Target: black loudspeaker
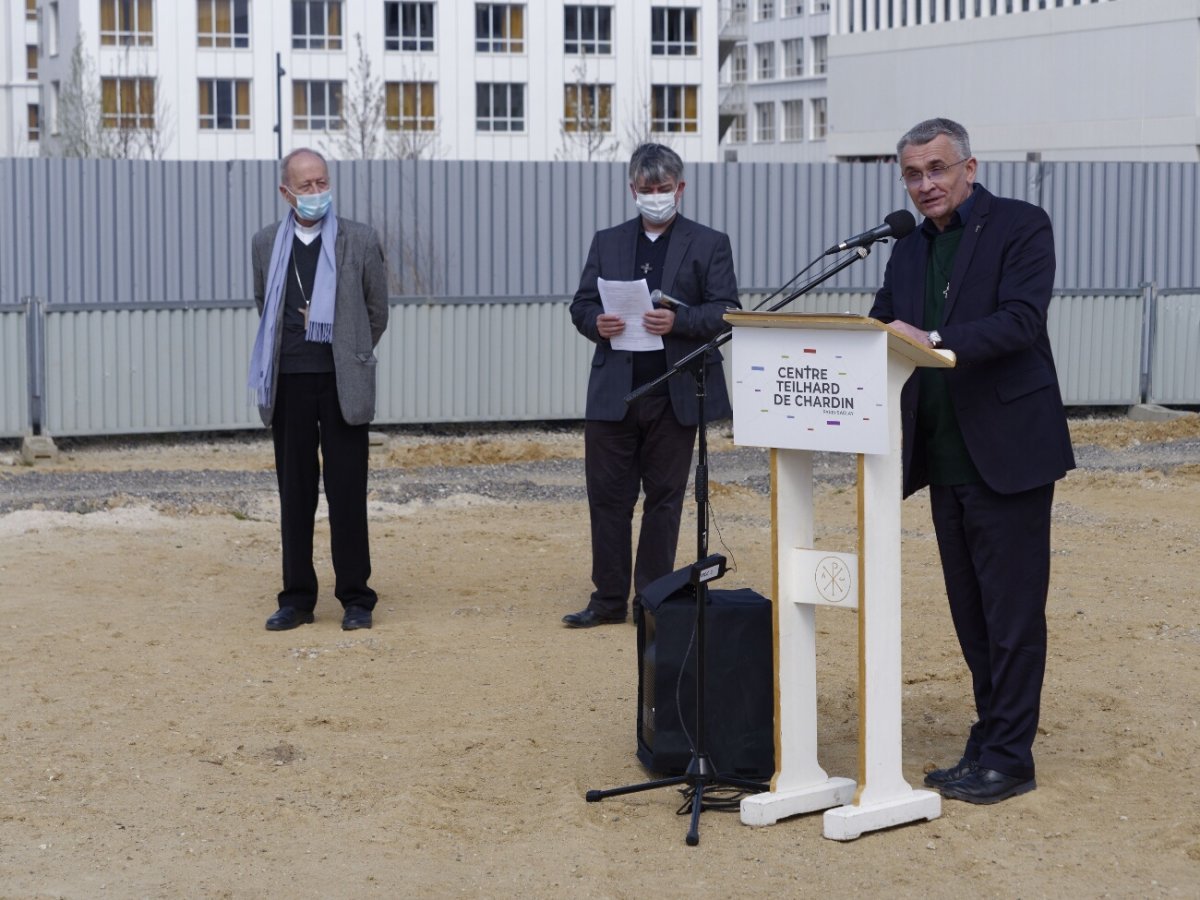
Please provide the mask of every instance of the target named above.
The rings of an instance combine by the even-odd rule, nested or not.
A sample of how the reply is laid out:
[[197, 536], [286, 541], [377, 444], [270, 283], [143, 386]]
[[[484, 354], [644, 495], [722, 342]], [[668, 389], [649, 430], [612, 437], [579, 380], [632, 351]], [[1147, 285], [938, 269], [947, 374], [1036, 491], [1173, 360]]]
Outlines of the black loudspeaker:
[[[774, 774], [774, 680], [772, 613], [770, 600], [751, 590], [709, 590], [706, 616], [705, 749], [717, 774], [753, 779], [767, 779]], [[654, 582], [635, 598], [642, 608], [638, 624], [638, 658], [637, 757], [651, 771], [671, 775], [684, 774], [692, 758], [692, 743], [696, 737], [696, 600], [688, 566]]]

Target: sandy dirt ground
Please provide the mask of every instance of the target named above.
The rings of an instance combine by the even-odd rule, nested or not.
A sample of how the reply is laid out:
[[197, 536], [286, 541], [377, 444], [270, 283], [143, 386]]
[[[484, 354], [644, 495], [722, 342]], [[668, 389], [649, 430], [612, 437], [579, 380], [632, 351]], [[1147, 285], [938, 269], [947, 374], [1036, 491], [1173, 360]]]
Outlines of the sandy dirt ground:
[[[751, 829], [734, 813], [705, 811], [699, 848], [686, 847], [678, 793], [666, 789], [586, 804], [585, 790], [643, 781], [635, 753], [636, 629], [631, 625], [567, 631], [559, 617], [584, 605], [590, 587], [586, 506], [578, 487], [579, 432], [508, 437], [393, 435], [375, 453], [374, 468], [397, 478], [418, 478], [424, 466], [463, 467], [458, 483], [405, 503], [372, 497], [374, 583], [381, 596], [373, 631], [343, 632], [330, 585], [327, 523], [318, 522], [318, 569], [324, 581], [315, 624], [282, 634], [264, 631], [278, 582], [278, 542], [269, 445], [262, 440], [76, 446], [36, 477], [132, 472], [147, 483], [176, 471], [253, 475], [237, 503], [146, 503], [117, 493], [82, 515], [34, 501], [0, 518], [0, 897], [656, 897], [1200, 897], [1200, 557], [1200, 461], [1123, 470], [1086, 467], [1063, 480], [1056, 495], [1049, 662], [1037, 756], [1039, 790], [990, 808], [945, 801], [942, 817], [839, 843], [823, 839], [819, 813]], [[945, 606], [926, 497], [904, 503], [904, 772], [915, 786], [927, 768], [956, 760], [971, 717], [969, 684]], [[853, 777], [857, 769], [857, 624], [852, 613], [819, 609], [820, 761], [830, 774]], [[770, 589], [769, 502], [760, 479], [726, 480], [718, 452], [713, 467], [714, 547], [737, 562], [721, 586]], [[1091, 420], [1072, 423], [1077, 446], [1134, 447], [1200, 437], [1195, 416], [1166, 426]], [[818, 489], [818, 546], [853, 551], [856, 492], [844, 480], [830, 479]], [[470, 486], [512, 464], [563, 462], [572, 492], [525, 490], [477, 493]], [[0, 495], [27, 490], [31, 469], [0, 468]], [[690, 498], [681, 539], [681, 563], [695, 540]]]

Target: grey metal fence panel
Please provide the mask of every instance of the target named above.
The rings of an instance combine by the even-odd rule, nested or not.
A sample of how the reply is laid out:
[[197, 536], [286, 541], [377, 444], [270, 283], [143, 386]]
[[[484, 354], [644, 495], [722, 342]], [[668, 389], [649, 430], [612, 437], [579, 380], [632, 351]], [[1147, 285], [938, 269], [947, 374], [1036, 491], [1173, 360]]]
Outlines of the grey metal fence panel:
[[[34, 294], [56, 304], [128, 303], [167, 304], [244, 299], [250, 294], [249, 240], [256, 230], [277, 221], [286, 209], [278, 195], [278, 165], [272, 161], [159, 162], [114, 160], [0, 159], [0, 217], [17, 225], [0, 236], [0, 302]], [[381, 233], [392, 271], [392, 291], [408, 295], [522, 297], [572, 294], [594, 230], [622, 222], [634, 213], [624, 163], [409, 160], [332, 163], [338, 212], [370, 223]], [[1197, 224], [1200, 219], [1200, 164], [984, 162], [977, 179], [995, 193], [1043, 204], [1054, 222], [1058, 255], [1057, 290], [1125, 290], [1153, 280], [1160, 288], [1190, 288], [1200, 284]], [[832, 243], [877, 225], [889, 211], [910, 205], [892, 163], [700, 163], [685, 168], [684, 214], [731, 234], [739, 283], [750, 289], [779, 286]], [[840, 289], [874, 289], [881, 279], [889, 248], [879, 247], [865, 263], [850, 267], [829, 284]]]
[[[857, 315], [867, 315], [874, 299], [874, 292], [821, 290], [816, 290], [793, 301], [783, 308], [780, 312], [823, 314], [833, 314], [850, 313]], [[759, 307], [768, 309], [780, 300], [783, 295], [772, 298], [765, 292], [744, 292], [739, 296], [744, 309], [753, 310]]]
[[1200, 402], [1200, 291], [1184, 293], [1166, 293], [1158, 296], [1152, 340], [1149, 401], [1162, 404], [1194, 405]]
[[[1130, 289], [1154, 278], [1155, 268], [1146, 266], [1145, 241], [1154, 240], [1155, 203], [1146, 191], [1147, 176], [1157, 165], [1126, 163], [1067, 163], [1044, 165], [1044, 182], [1041, 201], [1054, 226], [1057, 262], [1056, 285], [1061, 289]], [[1168, 268], [1180, 269], [1177, 262], [1164, 256], [1161, 260], [1163, 274]], [[1165, 230], [1170, 224], [1164, 220], [1161, 225]]]
[[567, 301], [561, 298], [539, 298], [526, 301], [490, 302], [467, 301], [403, 302], [392, 305], [390, 326], [377, 351], [380, 361], [376, 422], [383, 424], [427, 422], [581, 419], [593, 345], [578, 334], [570, 321]]
[[27, 318], [24, 306], [7, 306], [0, 306], [0, 437], [15, 437], [29, 433], [31, 429], [29, 414], [29, 392], [27, 338]]
[[[179, 309], [53, 307], [47, 314], [46, 431], [54, 436], [254, 428], [260, 424], [245, 387], [246, 369], [259, 317], [246, 302]], [[572, 328], [566, 297], [519, 299], [393, 300], [391, 324], [380, 345], [378, 423], [578, 419], [582, 417], [592, 346]], [[1066, 405], [1124, 405], [1140, 400], [1140, 350], [1145, 299], [1140, 291], [1099, 296], [1057, 295], [1048, 314], [1050, 334]], [[1154, 358], [1165, 360], [1151, 374], [1156, 402], [1191, 404], [1200, 398], [1195, 348], [1200, 331], [1200, 294], [1179, 294], [1161, 299]], [[1, 437], [29, 431], [23, 310], [0, 308]], [[825, 291], [805, 295], [788, 308], [797, 312], [866, 314], [874, 297], [870, 291]], [[742, 297], [744, 308], [753, 308], [765, 294], [749, 292]]]
[[1200, 286], [1200, 165], [1183, 163], [1162, 163], [1147, 166], [1143, 176], [1147, 182], [1145, 228], [1142, 236], [1147, 260], [1143, 280], [1155, 282], [1162, 289], [1193, 288]]
[[1053, 299], [1048, 312], [1048, 329], [1065, 405], [1072, 406], [1136, 404], [1140, 401], [1142, 328], [1145, 302], [1142, 292], [1115, 293], [1103, 296], [1059, 295]]
[[47, 312], [47, 432], [54, 435], [86, 435], [246, 428], [260, 424], [245, 387], [249, 354], [259, 317], [251, 305], [234, 307], [177, 309], [100, 308], [56, 309]]

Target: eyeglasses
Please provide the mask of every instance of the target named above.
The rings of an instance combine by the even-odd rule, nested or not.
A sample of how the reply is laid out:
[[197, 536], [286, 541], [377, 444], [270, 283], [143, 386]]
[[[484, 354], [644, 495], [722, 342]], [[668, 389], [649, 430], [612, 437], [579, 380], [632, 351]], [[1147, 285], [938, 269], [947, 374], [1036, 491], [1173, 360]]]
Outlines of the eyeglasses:
[[906, 171], [900, 176], [900, 181], [909, 187], [915, 188], [920, 186], [926, 178], [936, 184], [942, 181], [950, 169], [968, 161], [970, 156], [948, 165], [936, 165], [925, 171]]

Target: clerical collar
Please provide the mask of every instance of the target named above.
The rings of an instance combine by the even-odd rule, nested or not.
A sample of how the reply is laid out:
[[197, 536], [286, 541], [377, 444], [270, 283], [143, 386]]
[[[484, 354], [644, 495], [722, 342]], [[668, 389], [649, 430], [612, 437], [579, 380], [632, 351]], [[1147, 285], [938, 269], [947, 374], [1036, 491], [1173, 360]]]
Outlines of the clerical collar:
[[320, 235], [322, 228], [322, 224], [320, 221], [310, 226], [301, 224], [299, 221], [294, 221], [294, 235], [306, 245], [310, 245]]
[[641, 230], [641, 234], [652, 243], [665, 236], [671, 233], [679, 215], [676, 215], [664, 230], [656, 233], [652, 233], [646, 230], [643, 223]]

